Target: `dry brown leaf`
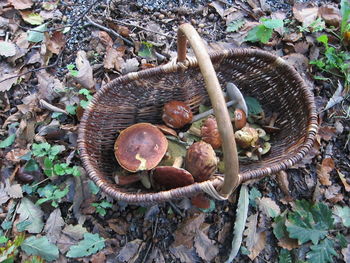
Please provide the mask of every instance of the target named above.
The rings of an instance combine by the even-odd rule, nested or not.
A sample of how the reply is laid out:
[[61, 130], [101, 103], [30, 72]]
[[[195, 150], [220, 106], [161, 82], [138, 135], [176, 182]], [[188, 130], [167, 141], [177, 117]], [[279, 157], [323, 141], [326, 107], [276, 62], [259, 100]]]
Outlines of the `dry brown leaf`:
[[56, 31], [50, 36], [46, 42], [47, 49], [54, 54], [59, 54], [63, 48], [65, 44], [65, 37], [63, 33], [59, 31]]
[[124, 46], [120, 46], [116, 49], [112, 47], [108, 48], [107, 49], [103, 64], [106, 69], [114, 69], [118, 71], [121, 71], [123, 64], [125, 64], [123, 57], [124, 53], [125, 53], [126, 47]]
[[223, 228], [222, 226], [220, 230], [219, 229], [218, 237], [217, 239], [219, 243], [223, 244], [227, 238], [230, 233], [231, 235], [232, 229], [232, 222], [226, 222], [225, 224], [224, 222]]
[[326, 199], [330, 201], [330, 202], [334, 204], [339, 202], [343, 200], [344, 197], [342, 193], [341, 192], [341, 187], [338, 185], [332, 185], [326, 189], [324, 194]]
[[220, 1], [213, 1], [213, 2], [208, 5], [212, 7], [216, 10], [216, 12], [222, 17], [220, 18], [224, 18], [225, 9], [224, 4]]
[[201, 261], [197, 254], [196, 253], [195, 249], [193, 247], [189, 248], [183, 245], [181, 245], [176, 247], [172, 246], [169, 249], [172, 254], [177, 258], [179, 259], [181, 263], [188, 263], [199, 262]]
[[252, 260], [254, 260], [260, 253], [265, 247], [266, 243], [266, 232], [260, 232], [258, 234], [256, 242], [250, 251], [251, 253], [247, 256]]
[[122, 74], [126, 74], [130, 72], [136, 72], [138, 70], [139, 66], [139, 60], [138, 62], [137, 58], [133, 58], [129, 59], [125, 59], [127, 60], [123, 63], [121, 70]]
[[320, 7], [318, 13], [320, 17], [321, 15], [322, 19], [324, 19], [327, 24], [336, 27], [338, 27], [342, 19], [341, 14], [339, 8], [336, 7], [332, 5], [324, 5]]
[[276, 179], [280, 188], [286, 197], [286, 201], [288, 202], [292, 200], [292, 198], [290, 194], [289, 185], [288, 174], [284, 171], [282, 170], [276, 174]]
[[350, 185], [348, 184], [344, 174], [342, 173], [337, 169], [337, 172], [340, 179], [344, 186], [345, 190], [345, 191], [350, 192]]
[[304, 27], [307, 26], [308, 26], [313, 22], [315, 21], [318, 15], [318, 7], [306, 7], [308, 6], [302, 3], [295, 3], [295, 4], [293, 7], [293, 12], [294, 16], [298, 21], [302, 23]]
[[58, 208], [56, 208], [50, 215], [47, 220], [44, 228], [44, 232], [48, 233], [46, 235], [50, 242], [54, 244], [56, 244], [56, 243], [60, 237], [62, 228], [63, 227], [65, 223], [61, 215], [61, 210]]
[[17, 163], [21, 161], [20, 157], [28, 153], [30, 151], [27, 149], [22, 149], [16, 148], [14, 149], [13, 149], [6, 154], [5, 158], [10, 161], [14, 163]]
[[31, 8], [33, 4], [32, 0], [8, 0], [8, 3], [13, 5], [15, 9], [20, 10]]
[[22, 198], [23, 196], [23, 194], [22, 189], [20, 184], [17, 184], [9, 185], [9, 183], [7, 180], [6, 183], [5, 190], [9, 197], [14, 198]]
[[70, 248], [72, 246], [76, 245], [78, 242], [79, 241], [75, 239], [70, 236], [67, 235], [62, 233], [60, 237], [57, 242], [57, 247], [58, 245], [59, 251], [63, 254], [65, 254]]
[[10, 198], [7, 193], [6, 193], [4, 184], [2, 183], [0, 183], [0, 205], [1, 205], [7, 202]]
[[196, 236], [194, 240], [194, 247], [195, 247], [198, 254], [205, 262], [209, 262], [213, 260], [217, 255], [219, 251], [218, 247], [215, 245], [215, 241], [214, 240], [210, 240], [207, 235], [202, 232], [203, 231], [198, 230]]
[[199, 214], [200, 215], [195, 215], [188, 218], [183, 221], [175, 231], [174, 234], [174, 244], [173, 242], [174, 247], [179, 247], [177, 246], [183, 245], [189, 248], [193, 248], [193, 240], [195, 236], [197, 231], [200, 227], [200, 225], [204, 222], [205, 216], [204, 212]]
[[165, 259], [162, 252], [158, 247], [154, 246], [152, 251], [148, 258], [149, 259], [145, 262], [148, 263], [165, 263]]
[[113, 41], [112, 39], [107, 32], [103, 31], [99, 31], [98, 34], [98, 36], [103, 45], [105, 45], [107, 47], [112, 47], [113, 45]]
[[293, 239], [288, 237], [284, 237], [282, 238], [278, 241], [278, 245], [281, 247], [290, 251], [295, 248], [298, 248], [299, 246], [298, 241], [297, 239]]
[[309, 66], [309, 61], [305, 55], [297, 53], [293, 53], [282, 57], [289, 63], [287, 64], [289, 64], [295, 68], [302, 76], [305, 76]]
[[259, 213], [256, 213], [251, 215], [247, 218], [246, 227], [246, 228], [244, 232], [244, 235], [247, 236], [246, 239], [246, 246], [248, 250], [251, 250], [255, 244], [257, 240], [258, 236], [257, 232], [258, 214]]
[[106, 261], [106, 256], [105, 251], [100, 251], [100, 252], [91, 256], [91, 263], [105, 263]]
[[331, 126], [321, 126], [318, 131], [318, 134], [323, 140], [328, 141], [332, 139], [336, 134], [336, 128]]
[[90, 89], [94, 87], [95, 86], [95, 82], [93, 78], [93, 71], [91, 66], [87, 58], [86, 52], [81, 50], [77, 52], [77, 57], [75, 61], [78, 71], [78, 75], [73, 78], [85, 88]]
[[88, 232], [87, 231], [86, 228], [79, 224], [77, 225], [66, 225], [62, 231], [64, 234], [72, 238], [77, 241], [81, 239], [83, 239], [83, 235]]
[[141, 249], [141, 245], [143, 242], [143, 241], [139, 239], [135, 239], [135, 240], [129, 242], [125, 244], [125, 245], [120, 251], [116, 257], [117, 260], [121, 262], [132, 262], [135, 257], [137, 258], [137, 256], [139, 253]]
[[296, 53], [305, 54], [308, 52], [309, 48], [309, 43], [305, 41], [301, 41], [294, 44], [294, 50]]
[[332, 183], [330, 180], [330, 172], [336, 167], [332, 158], [324, 158], [321, 164], [317, 164], [317, 173], [319, 180], [322, 185], [330, 186]]
[[127, 221], [122, 218], [112, 218], [114, 219], [109, 219], [107, 222], [109, 227], [118, 234], [121, 235], [126, 235], [127, 231], [128, 232], [130, 224], [126, 222]]
[[266, 216], [271, 217], [275, 217], [281, 213], [280, 211], [280, 207], [277, 205], [275, 201], [270, 198], [266, 197], [265, 197], [258, 199], [258, 201], [259, 210], [261, 210]]
[[1, 62], [0, 65], [0, 70], [1, 68], [0, 75], [0, 92], [2, 92], [10, 90], [13, 84], [17, 83], [18, 77], [17, 75], [21, 69], [13, 68], [6, 63]]
[[56, 78], [45, 71], [41, 70], [43, 71], [38, 71], [36, 74], [39, 82], [38, 87], [39, 90], [37, 98], [40, 99], [44, 99], [50, 102], [54, 99], [59, 97], [60, 96], [59, 92], [64, 90], [64, 86], [59, 79]]

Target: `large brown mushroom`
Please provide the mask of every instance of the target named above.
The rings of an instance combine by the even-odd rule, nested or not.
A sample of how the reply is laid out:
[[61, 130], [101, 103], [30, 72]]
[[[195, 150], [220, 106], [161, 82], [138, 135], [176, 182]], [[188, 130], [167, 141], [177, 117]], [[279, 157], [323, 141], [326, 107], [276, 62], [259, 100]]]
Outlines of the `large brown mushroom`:
[[192, 121], [193, 115], [191, 110], [189, 106], [183, 102], [181, 101], [170, 101], [164, 105], [163, 110], [162, 119], [166, 125], [172, 128], [181, 128]]
[[163, 187], [167, 189], [171, 189], [186, 186], [194, 183], [194, 179], [192, 175], [187, 171], [184, 169], [176, 167], [170, 166], [159, 166], [154, 169], [152, 175], [152, 180], [155, 185]]
[[127, 128], [121, 132], [116, 141], [114, 146], [115, 156], [119, 164], [126, 170], [132, 172], [147, 170], [149, 170], [157, 166], [165, 154], [168, 146], [168, 142], [165, 136], [158, 128], [151, 124], [147, 123], [138, 123]]
[[204, 122], [201, 128], [201, 134], [202, 140], [208, 143], [215, 149], [217, 149], [221, 147], [222, 143], [221, 139], [217, 125], [216, 119], [213, 117], [208, 117]]

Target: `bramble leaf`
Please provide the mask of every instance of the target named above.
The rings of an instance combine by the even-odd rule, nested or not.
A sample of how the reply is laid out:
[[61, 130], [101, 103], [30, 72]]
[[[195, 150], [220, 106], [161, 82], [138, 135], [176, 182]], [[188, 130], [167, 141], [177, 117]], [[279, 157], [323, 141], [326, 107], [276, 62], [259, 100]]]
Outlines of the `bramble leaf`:
[[105, 240], [102, 238], [97, 234], [85, 233], [84, 235], [84, 239], [80, 241], [77, 245], [73, 246], [70, 247], [70, 249], [66, 255], [67, 257], [74, 258], [83, 257], [91, 255], [96, 253], [105, 247]]

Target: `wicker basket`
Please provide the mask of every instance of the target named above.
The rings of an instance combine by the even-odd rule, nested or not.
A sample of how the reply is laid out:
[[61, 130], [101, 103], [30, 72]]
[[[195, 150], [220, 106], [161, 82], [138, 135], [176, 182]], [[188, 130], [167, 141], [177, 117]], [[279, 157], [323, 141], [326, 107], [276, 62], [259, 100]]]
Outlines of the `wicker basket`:
[[[234, 49], [218, 51], [208, 54], [204, 45], [195, 29], [190, 24], [184, 24], [179, 27], [178, 36], [178, 58], [176, 62], [137, 72], [127, 74], [112, 81], [98, 91], [82, 117], [79, 130], [79, 148], [83, 164], [89, 176], [104, 192], [117, 199], [132, 203], [147, 203], [160, 202], [193, 195], [204, 191], [224, 200], [241, 183], [273, 174], [292, 166], [303, 158], [312, 146], [317, 130], [317, 118], [313, 96], [298, 73], [282, 59], [264, 51], [252, 49]], [[185, 101], [196, 113], [200, 104], [206, 103], [210, 100], [213, 107], [222, 139], [225, 167], [225, 175], [215, 177], [207, 181], [166, 191], [154, 192], [143, 190], [135, 190], [119, 187], [113, 182], [113, 173], [118, 165], [115, 159], [113, 148], [117, 132], [139, 122], [161, 123], [161, 110], [163, 105], [170, 100]], [[238, 166], [237, 152], [232, 127], [220, 85], [225, 85], [226, 82], [234, 82], [245, 96], [252, 96], [258, 99], [266, 110], [272, 110], [280, 114], [275, 124], [282, 130], [271, 138], [271, 152], [258, 161]], [[186, 47], [187, 39], [197, 58], [186, 58]]]

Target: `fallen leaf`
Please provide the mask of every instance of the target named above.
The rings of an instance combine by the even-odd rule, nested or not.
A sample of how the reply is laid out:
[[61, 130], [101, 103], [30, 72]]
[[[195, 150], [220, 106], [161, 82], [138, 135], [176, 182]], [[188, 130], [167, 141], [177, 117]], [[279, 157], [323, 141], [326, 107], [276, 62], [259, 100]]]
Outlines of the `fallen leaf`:
[[147, 260], [146, 263], [166, 263], [165, 259], [162, 252], [157, 246], [153, 246], [153, 247], [152, 251]]
[[257, 201], [259, 208], [265, 215], [269, 217], [273, 217], [273, 218], [277, 216], [281, 213], [280, 208], [276, 203], [275, 201], [270, 198], [266, 197], [262, 197], [264, 198], [257, 199]]
[[21, 161], [20, 157], [21, 157], [27, 154], [29, 151], [28, 149], [24, 149], [17, 148], [13, 149], [6, 154], [5, 158], [10, 161], [14, 163], [17, 163]]
[[318, 11], [319, 16], [321, 16], [323, 20], [324, 19], [327, 24], [331, 26], [338, 27], [342, 19], [339, 8], [336, 7], [332, 5], [324, 5], [320, 7]]
[[23, 20], [28, 23], [32, 25], [39, 25], [43, 24], [44, 20], [42, 16], [41, 18], [41, 15], [37, 13], [32, 13], [32, 11], [21, 11], [20, 13], [22, 17]]
[[46, 42], [47, 49], [53, 53], [54, 54], [59, 54], [63, 48], [65, 44], [65, 38], [63, 33], [59, 31], [56, 31], [50, 36]]
[[211, 208], [210, 207], [210, 200], [204, 193], [200, 193], [196, 195], [192, 197], [191, 196], [191, 201], [192, 205], [198, 208], [205, 209]]
[[7, 202], [10, 198], [7, 193], [6, 193], [4, 184], [2, 183], [0, 183], [0, 205], [1, 205]]
[[322, 139], [326, 141], [328, 141], [332, 139], [336, 134], [336, 128], [331, 126], [321, 126], [318, 131], [318, 133], [321, 138]]
[[40, 25], [34, 28], [32, 29], [34, 30], [29, 30], [28, 33], [27, 40], [31, 42], [37, 43], [43, 41], [44, 39], [44, 32], [48, 31], [47, 30], [47, 23]]
[[350, 185], [348, 184], [344, 174], [342, 173], [337, 169], [337, 172], [340, 179], [344, 186], [345, 190], [345, 191], [350, 192]]
[[10, 57], [16, 55], [16, 45], [13, 43], [8, 41], [4, 41], [0, 40], [0, 56]]
[[11, 89], [12, 85], [16, 83], [18, 79], [18, 76], [17, 76], [20, 70], [15, 68], [13, 68], [6, 63], [2, 62], [0, 64], [1, 71], [0, 72], [0, 92], [2, 92], [7, 91]]
[[291, 195], [290, 194], [289, 185], [288, 174], [284, 171], [282, 170], [276, 174], [276, 181], [277, 181], [279, 186], [281, 190], [284, 194], [287, 202], [291, 201], [292, 199]]
[[17, 213], [19, 213], [19, 223], [26, 221], [31, 223], [25, 228], [29, 233], [39, 233], [41, 232], [44, 225], [43, 221], [42, 220], [43, 213], [40, 207], [36, 205], [31, 201], [28, 198], [24, 197], [21, 201], [21, 202], [18, 208]]
[[228, 236], [229, 235], [232, 228], [232, 224], [231, 222], [227, 222], [225, 223], [224, 223], [223, 227], [221, 227], [218, 234], [218, 238], [217, 239], [219, 243], [223, 244], [226, 240]]
[[324, 158], [321, 164], [317, 164], [317, 173], [319, 180], [322, 185], [330, 186], [332, 183], [330, 180], [330, 172], [336, 167], [332, 158]]
[[135, 239], [135, 240], [129, 242], [125, 244], [116, 257], [117, 260], [123, 262], [131, 262], [134, 257], [139, 254], [140, 247], [143, 242], [143, 241], [139, 239]]
[[209, 262], [213, 260], [217, 255], [219, 251], [218, 247], [215, 245], [215, 241], [214, 240], [210, 240], [207, 235], [202, 232], [203, 231], [198, 230], [196, 236], [194, 240], [194, 247], [195, 247], [198, 254], [205, 262]]
[[179, 245], [181, 246], [171, 246], [169, 249], [172, 254], [177, 258], [179, 259], [181, 263], [186, 263], [201, 262], [200, 258], [199, 257], [196, 253], [195, 249], [193, 247], [189, 248], [183, 245]]
[[130, 72], [136, 72], [138, 70], [140, 62], [136, 59], [138, 58], [132, 58], [130, 59], [126, 59], [126, 60], [123, 64], [121, 70], [122, 74], [126, 74]]
[[118, 234], [121, 235], [126, 235], [129, 230], [129, 227], [130, 225], [125, 219], [121, 218], [115, 218], [107, 220], [108, 226], [114, 231]]
[[258, 233], [256, 242], [250, 251], [251, 253], [247, 256], [252, 260], [254, 260], [260, 253], [265, 247], [266, 243], [266, 232], [262, 232]]
[[345, 97], [345, 94], [343, 94], [343, 86], [338, 80], [338, 86], [336, 90], [332, 96], [329, 100], [327, 104], [323, 110], [327, 110], [331, 108], [337, 104], [343, 101]]
[[200, 226], [204, 221], [205, 217], [205, 213], [200, 213], [199, 215], [195, 215], [185, 219], [178, 227], [175, 231], [174, 234], [174, 244], [173, 242], [174, 247], [179, 247], [177, 246], [183, 245], [189, 248], [193, 247], [193, 240], [196, 235], [196, 233]]
[[334, 204], [340, 202], [341, 200], [342, 202], [344, 197], [343, 194], [341, 192], [341, 187], [338, 185], [332, 185], [326, 189], [324, 195], [326, 199], [330, 201], [330, 202]]
[[62, 231], [63, 233], [72, 238], [75, 240], [79, 240], [82, 239], [84, 234], [88, 232], [87, 231], [86, 228], [79, 224], [77, 225], [73, 225], [69, 224], [71, 225], [66, 225]]
[[107, 32], [103, 31], [99, 31], [98, 34], [98, 36], [103, 45], [107, 46], [105, 47], [107, 48], [111, 48], [113, 45], [113, 41], [112, 39]]
[[280, 240], [279, 238], [278, 245], [281, 247], [290, 251], [295, 248], [298, 248], [299, 246], [298, 241], [297, 239], [293, 239], [288, 237], [282, 237]]
[[346, 262], [350, 262], [350, 243], [347, 247], [342, 249], [341, 251], [344, 257], [344, 261]]
[[318, 15], [318, 7], [306, 7], [308, 6], [302, 3], [295, 3], [293, 7], [293, 14], [296, 19], [303, 24], [304, 27], [306, 27], [310, 25], [311, 23], [315, 21]]
[[213, 7], [220, 16], [222, 18], [224, 18], [225, 9], [224, 4], [220, 1], [214, 1], [208, 5], [212, 7]]
[[124, 61], [123, 56], [125, 52], [126, 48], [125, 46], [121, 46], [117, 48], [109, 47], [111, 48], [107, 48], [106, 54], [103, 62], [104, 68], [109, 69], [114, 69], [118, 71], [121, 71], [122, 66], [125, 62]]
[[308, 52], [309, 48], [309, 43], [305, 41], [301, 41], [294, 44], [294, 51], [297, 53], [304, 54], [304, 55]]
[[13, 5], [15, 9], [19, 10], [31, 8], [33, 4], [32, 0], [8, 0], [8, 4], [9, 3]]
[[47, 220], [44, 228], [44, 232], [48, 233], [47, 234], [46, 236], [51, 243], [56, 244], [56, 243], [59, 238], [61, 234], [61, 230], [65, 223], [61, 215], [61, 210], [58, 208], [56, 208], [50, 215]]
[[91, 256], [91, 263], [105, 263], [106, 261], [106, 256], [105, 251], [101, 250], [103, 251], [101, 251], [98, 253]]
[[74, 239], [71, 237], [63, 233], [62, 233], [60, 237], [57, 241], [57, 244], [56, 244], [59, 249], [59, 251], [63, 254], [65, 254], [70, 248], [71, 247], [77, 244], [78, 244], [78, 240]]
[[20, 184], [11, 184], [13, 185], [9, 185], [5, 187], [5, 190], [10, 197], [13, 198], [22, 198], [23, 196], [23, 192]]
[[251, 215], [247, 218], [246, 227], [246, 231], [245, 229], [244, 234], [246, 237], [246, 246], [249, 251], [251, 251], [251, 250], [257, 241], [258, 237], [257, 229], [258, 217], [258, 213], [256, 213]]
[[38, 92], [37, 99], [43, 99], [49, 102], [50, 102], [54, 99], [59, 97], [61, 92], [64, 90], [64, 86], [62, 82], [58, 79], [51, 75], [45, 71], [40, 71], [36, 73], [38, 80], [39, 83], [37, 87], [39, 91]]
[[90, 89], [94, 87], [95, 86], [95, 82], [93, 78], [93, 71], [91, 66], [87, 58], [86, 53], [86, 52], [81, 50], [77, 52], [77, 57], [75, 61], [78, 71], [78, 75], [73, 78], [85, 88]]

